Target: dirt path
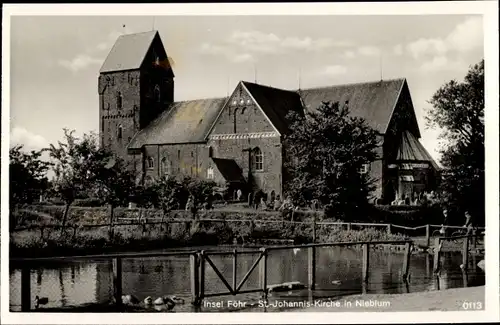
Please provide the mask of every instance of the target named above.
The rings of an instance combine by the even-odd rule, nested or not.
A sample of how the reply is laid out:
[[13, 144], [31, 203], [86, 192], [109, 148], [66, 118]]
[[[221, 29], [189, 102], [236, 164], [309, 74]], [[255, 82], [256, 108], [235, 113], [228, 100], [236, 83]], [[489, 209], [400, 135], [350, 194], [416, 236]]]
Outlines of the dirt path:
[[432, 291], [404, 294], [371, 294], [350, 296], [331, 302], [325, 300], [323, 306], [315, 306], [299, 310], [295, 309], [289, 310], [295, 312], [299, 311], [304, 312], [381, 312], [414, 311], [453, 311], [476, 310], [484, 310], [485, 294], [485, 286], [450, 289], [439, 291]]

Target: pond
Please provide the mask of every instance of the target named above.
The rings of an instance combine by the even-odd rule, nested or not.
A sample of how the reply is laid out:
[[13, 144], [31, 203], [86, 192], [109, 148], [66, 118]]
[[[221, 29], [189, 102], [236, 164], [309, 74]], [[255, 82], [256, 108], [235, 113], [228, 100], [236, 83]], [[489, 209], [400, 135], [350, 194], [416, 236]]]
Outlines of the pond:
[[[403, 293], [445, 289], [467, 286], [485, 285], [485, 274], [476, 265], [483, 257], [472, 255], [466, 280], [460, 268], [462, 261], [461, 253], [444, 253], [441, 257], [442, 270], [438, 276], [433, 274], [433, 256], [426, 253], [412, 255], [410, 263], [410, 280], [406, 283], [402, 280], [403, 254], [399, 252], [375, 250], [370, 250], [369, 282], [364, 286], [361, 276], [362, 270], [362, 251], [341, 247], [317, 248], [316, 287], [314, 291], [298, 290], [270, 294], [269, 299], [270, 306], [273, 301], [304, 301], [312, 299], [336, 298], [341, 296], [364, 293]], [[206, 298], [201, 307], [191, 306], [190, 270], [189, 257], [170, 257], [123, 259], [123, 294], [132, 294], [141, 300], [149, 296], [156, 298], [165, 295], [175, 295], [184, 299], [187, 303], [175, 305], [174, 312], [186, 312], [255, 311], [260, 312], [264, 311], [259, 302], [262, 293], [254, 293]], [[31, 293], [33, 304], [36, 296], [48, 297], [48, 303], [40, 308], [81, 306], [87, 304], [110, 302], [113, 294], [112, 265], [110, 260], [98, 260], [86, 261], [78, 260], [59, 262], [44, 262], [43, 266], [35, 267], [31, 272]], [[268, 257], [268, 270], [267, 281], [268, 285], [296, 281], [307, 284], [308, 276], [307, 264], [308, 257], [306, 249], [296, 251], [288, 250], [270, 251]], [[21, 271], [13, 267], [10, 271], [10, 311], [20, 311], [21, 293]], [[215, 255], [210, 258], [228, 281], [232, 284], [233, 262], [232, 256]], [[205, 294], [227, 290], [213, 269], [207, 263], [206, 270]], [[259, 254], [244, 254], [237, 257], [237, 278], [238, 284], [257, 258]], [[258, 266], [243, 285], [242, 290], [258, 289], [259, 285]], [[228, 306], [228, 301], [245, 301], [247, 306]], [[220, 249], [227, 251], [232, 249], [225, 247]], [[212, 250], [218, 247], [203, 247]]]

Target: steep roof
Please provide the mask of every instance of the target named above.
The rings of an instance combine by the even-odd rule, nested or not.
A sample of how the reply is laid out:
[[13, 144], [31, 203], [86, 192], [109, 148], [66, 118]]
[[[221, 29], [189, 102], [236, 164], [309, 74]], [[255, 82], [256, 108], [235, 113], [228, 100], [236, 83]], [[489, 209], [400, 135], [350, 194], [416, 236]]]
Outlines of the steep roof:
[[140, 33], [124, 35], [119, 36], [103, 64], [99, 73], [136, 69], [140, 68], [149, 49], [155, 37], [159, 33], [156, 31], [149, 31]]
[[252, 96], [281, 134], [285, 133], [288, 129], [288, 124], [286, 120], [286, 116], [289, 111], [303, 112], [301, 101], [299, 94], [295, 92], [266, 86], [244, 81], [242, 81], [243, 84]]
[[216, 116], [227, 100], [227, 98], [215, 98], [211, 99], [204, 99], [176, 102], [172, 103], [162, 114], [134, 136], [128, 147], [130, 149], [140, 149], [143, 145], [154, 144], [193, 143], [198, 142], [204, 142], [206, 134]]
[[324, 102], [338, 102], [342, 105], [348, 101], [348, 105], [351, 115], [364, 118], [370, 126], [381, 133], [385, 133], [389, 124], [393, 110], [397, 102], [401, 90], [407, 79], [400, 79], [386, 80], [380, 81], [339, 85], [317, 88], [313, 88], [300, 90], [301, 97], [306, 109], [312, 111], [317, 109]]
[[396, 159], [401, 160], [428, 161], [437, 170], [439, 170], [439, 167], [431, 156], [428, 152], [414, 135], [410, 131], [406, 131], [402, 133], [400, 146], [399, 146]]

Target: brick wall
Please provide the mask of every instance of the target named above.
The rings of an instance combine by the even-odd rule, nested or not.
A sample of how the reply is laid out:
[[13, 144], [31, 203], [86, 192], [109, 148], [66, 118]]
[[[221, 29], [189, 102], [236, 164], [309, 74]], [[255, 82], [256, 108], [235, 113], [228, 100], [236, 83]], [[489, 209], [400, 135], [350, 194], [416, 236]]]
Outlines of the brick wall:
[[[121, 158], [130, 161], [126, 148], [131, 139], [139, 129], [139, 108], [140, 102], [139, 71], [123, 71], [103, 74], [99, 77], [100, 91], [99, 97], [100, 97], [99, 107], [100, 115], [100, 122], [99, 131], [102, 145], [108, 147]], [[121, 95], [121, 108], [119, 105], [119, 95]], [[119, 133], [120, 125], [121, 127], [121, 138]]]

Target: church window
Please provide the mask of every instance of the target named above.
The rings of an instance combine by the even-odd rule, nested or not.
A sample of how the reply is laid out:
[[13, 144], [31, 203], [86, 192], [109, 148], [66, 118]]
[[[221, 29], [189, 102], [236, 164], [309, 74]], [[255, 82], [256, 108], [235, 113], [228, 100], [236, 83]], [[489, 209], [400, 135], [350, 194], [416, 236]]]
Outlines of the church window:
[[159, 85], [156, 85], [154, 89], [154, 97], [156, 102], [160, 102], [160, 89]]
[[170, 175], [171, 173], [171, 163], [168, 157], [163, 157], [161, 162], [161, 166], [162, 174], [165, 175]]
[[109, 101], [106, 105], [106, 109], [109, 110], [110, 110], [110, 105]]
[[117, 108], [120, 109], [122, 108], [122, 102], [123, 98], [121, 92], [118, 92], [117, 95]]
[[212, 158], [213, 156], [213, 149], [210, 145], [209, 150], [209, 158]]
[[235, 100], [231, 103], [234, 105], [238, 104], [237, 103], [237, 101]]
[[241, 111], [241, 114], [245, 114], [244, 113], [246, 109], [246, 107], [243, 107]]
[[212, 166], [209, 166], [207, 170], [207, 179], [211, 179], [210, 180], [214, 179], [214, 170]]
[[195, 152], [191, 151], [191, 157], [194, 157], [194, 153]]
[[120, 125], [118, 125], [117, 133], [117, 137], [118, 139], [122, 139], [122, 135], [123, 131], [121, 123]]
[[263, 154], [260, 148], [256, 147], [254, 150], [252, 158], [252, 169], [255, 171], [263, 171]]
[[251, 100], [249, 99], [247, 99], [247, 104], [250, 104], [251, 102]]
[[147, 168], [149, 169], [153, 169], [154, 167], [154, 161], [153, 157], [149, 156], [147, 158]]
[[178, 159], [180, 159], [180, 151], [179, 149], [177, 153]]
[[240, 102], [240, 104], [244, 104], [244, 99], [241, 99]]
[[368, 173], [370, 164], [362, 164], [358, 169], [358, 173], [363, 174], [364, 174]]

